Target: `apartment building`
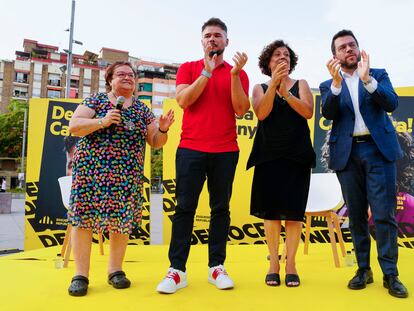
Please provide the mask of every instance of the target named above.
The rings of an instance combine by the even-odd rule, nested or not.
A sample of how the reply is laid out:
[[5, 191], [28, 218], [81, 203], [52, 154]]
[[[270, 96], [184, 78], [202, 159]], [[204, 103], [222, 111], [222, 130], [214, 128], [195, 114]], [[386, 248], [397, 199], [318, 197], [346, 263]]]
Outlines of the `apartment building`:
[[[27, 100], [32, 97], [49, 98], [65, 98], [67, 52], [59, 52], [59, 47], [40, 43], [34, 40], [24, 39], [23, 44], [23, 51], [15, 51], [16, 60], [0, 60], [0, 113], [5, 111], [7, 106], [11, 99], [18, 99]], [[98, 54], [86, 50], [83, 55], [73, 54], [72, 60], [73, 64], [70, 80], [70, 98], [84, 98], [95, 92], [105, 91], [105, 81], [104, 77], [105, 69], [108, 65], [118, 60], [131, 62], [138, 72], [138, 80], [135, 94], [141, 99], [147, 99], [151, 101], [154, 110], [159, 112], [162, 107], [162, 101], [166, 98], [175, 96], [175, 76], [180, 64], [172, 64], [143, 60], [139, 58], [130, 56], [129, 52], [110, 48], [103, 47]]]

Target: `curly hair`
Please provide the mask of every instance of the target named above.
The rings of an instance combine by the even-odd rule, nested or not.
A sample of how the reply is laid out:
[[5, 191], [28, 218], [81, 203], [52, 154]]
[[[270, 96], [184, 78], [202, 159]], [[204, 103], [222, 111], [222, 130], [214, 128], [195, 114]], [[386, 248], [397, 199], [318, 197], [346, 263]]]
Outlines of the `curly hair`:
[[106, 89], [108, 92], [112, 90], [110, 83], [112, 81], [114, 72], [117, 67], [124, 66], [129, 66], [132, 70], [136, 78], [137, 74], [131, 63], [127, 61], [117, 61], [113, 63], [106, 68], [105, 77], [105, 83]]
[[259, 58], [259, 63], [258, 63], [260, 70], [261, 68], [262, 73], [268, 76], [271, 76], [271, 71], [269, 67], [269, 64], [274, 51], [278, 48], [282, 47], [286, 47], [288, 49], [289, 53], [290, 63], [290, 67], [289, 74], [294, 70], [296, 66], [298, 61], [298, 57], [296, 53], [289, 47], [289, 45], [282, 40], [276, 40], [264, 47]]

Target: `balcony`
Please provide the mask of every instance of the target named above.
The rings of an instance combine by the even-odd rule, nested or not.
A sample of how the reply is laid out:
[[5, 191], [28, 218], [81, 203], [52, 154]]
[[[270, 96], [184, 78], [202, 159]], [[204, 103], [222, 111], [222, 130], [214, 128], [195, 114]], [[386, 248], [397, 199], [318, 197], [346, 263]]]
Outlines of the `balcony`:
[[15, 54], [17, 59], [23, 60], [27, 60], [31, 58], [31, 53], [20, 51], [16, 51]]
[[79, 59], [74, 59], [73, 62], [75, 64], [91, 66], [95, 67], [99, 67], [98, 61], [91, 60]]
[[39, 49], [33, 49], [31, 53], [31, 57], [33, 58], [42, 59], [49, 59], [49, 54], [47, 50]]
[[56, 90], [48, 90], [47, 93], [47, 98], [61, 98], [62, 96], [61, 97], [61, 92]]
[[28, 84], [28, 79], [17, 78], [13, 81], [16, 83], [24, 84]]
[[139, 96], [147, 96], [152, 97], [153, 93], [152, 92], [142, 91], [138, 91], [137, 94]]
[[11, 97], [18, 99], [25, 99], [25, 100], [29, 98], [28, 93], [29, 92], [15, 92], [17, 91], [13, 92], [13, 96]]
[[61, 80], [48, 80], [47, 84], [50, 86], [61, 87]]

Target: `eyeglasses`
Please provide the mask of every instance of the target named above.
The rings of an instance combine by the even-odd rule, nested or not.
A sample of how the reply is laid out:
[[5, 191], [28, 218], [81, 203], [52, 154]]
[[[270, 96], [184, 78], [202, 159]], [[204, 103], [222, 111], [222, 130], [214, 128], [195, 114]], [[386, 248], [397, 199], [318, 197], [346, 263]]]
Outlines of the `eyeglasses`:
[[356, 42], [349, 42], [351, 43], [347, 43], [339, 46], [337, 49], [338, 52], [342, 53], [346, 52], [347, 45], [348, 46], [353, 50], [358, 49], [358, 46]]
[[122, 79], [126, 78], [127, 77], [131, 79], [134, 79], [135, 78], [135, 74], [134, 73], [130, 73], [120, 72], [113, 75]]

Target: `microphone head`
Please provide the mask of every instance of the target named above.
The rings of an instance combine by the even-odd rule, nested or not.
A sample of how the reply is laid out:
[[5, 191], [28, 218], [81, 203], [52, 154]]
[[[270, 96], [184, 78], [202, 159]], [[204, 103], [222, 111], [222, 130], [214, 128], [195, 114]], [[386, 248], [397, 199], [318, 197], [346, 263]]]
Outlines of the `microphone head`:
[[224, 49], [220, 49], [222, 50], [214, 50], [209, 52], [209, 57], [213, 57], [215, 55], [220, 56], [224, 51]]
[[126, 100], [124, 96], [118, 96], [116, 100], [116, 109], [121, 110], [122, 110], [123, 104], [124, 104]]

